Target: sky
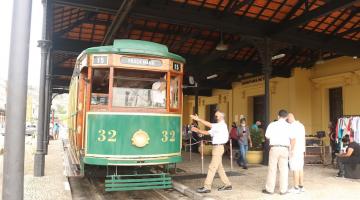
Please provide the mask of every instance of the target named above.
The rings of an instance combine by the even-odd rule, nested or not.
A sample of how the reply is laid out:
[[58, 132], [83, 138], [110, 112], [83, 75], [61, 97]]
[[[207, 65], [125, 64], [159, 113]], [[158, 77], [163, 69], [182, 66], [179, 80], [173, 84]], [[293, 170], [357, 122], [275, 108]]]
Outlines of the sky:
[[[42, 13], [43, 9], [42, 5], [41, 0], [32, 0], [32, 9], [31, 30], [30, 41], [29, 60], [28, 81], [28, 85], [31, 86], [38, 87], [39, 83], [40, 71], [40, 66], [41, 60], [40, 49], [37, 45], [37, 41], [41, 39], [42, 27]], [[9, 61], [10, 43], [11, 29], [13, 5], [13, 0], [4, 0], [0, 2], [2, 8], [0, 14], [0, 19], [2, 19], [2, 29], [0, 32], [0, 42], [1, 46], [0, 51], [0, 59], [3, 63], [0, 68], [0, 81], [7, 80], [8, 75]]]

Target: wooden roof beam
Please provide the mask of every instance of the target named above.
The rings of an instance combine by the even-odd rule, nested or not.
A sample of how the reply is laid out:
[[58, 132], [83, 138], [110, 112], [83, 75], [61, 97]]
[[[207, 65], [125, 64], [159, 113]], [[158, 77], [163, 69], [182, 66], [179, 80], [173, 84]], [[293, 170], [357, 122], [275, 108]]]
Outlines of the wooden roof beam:
[[336, 10], [342, 9], [351, 6], [356, 3], [360, 2], [360, 0], [332, 0], [328, 2], [328, 3], [309, 12], [304, 12], [302, 15], [291, 20], [285, 21], [276, 26], [272, 27], [270, 31], [267, 32], [269, 36], [285, 32], [290, 29], [293, 29], [310, 21], [316, 18], [318, 18], [326, 15]]
[[86, 11], [90, 11], [94, 12], [112, 14], [116, 14], [117, 10], [113, 8], [119, 8], [122, 2], [123, 1], [112, 1], [92, 0], [54, 0], [54, 4], [56, 5], [63, 6], [71, 7], [81, 9]]
[[76, 52], [80, 53], [87, 48], [92, 47], [99, 46], [100, 44], [101, 43], [90, 42], [78, 40], [69, 39], [59, 38], [55, 38], [54, 37], [53, 42], [52, 50], [57, 51], [55, 50], [74, 52], [72, 53]]
[[54, 75], [69, 76], [71, 77], [73, 73], [73, 68], [62, 67], [55, 65], [54, 67], [53, 65], [52, 74]]
[[[278, 27], [277, 23], [261, 21], [262, 20], [257, 20], [247, 17], [243, 17], [240, 21], [236, 15], [224, 15], [222, 19], [219, 19], [212, 14], [212, 10], [204, 7], [201, 12], [197, 12], [196, 7], [188, 5], [187, 9], [183, 9], [175, 2], [169, 2], [168, 6], [156, 2], [152, 2], [151, 6], [139, 4], [132, 10], [132, 17], [152, 19], [168, 23], [175, 24], [187, 25], [206, 28], [210, 30], [218, 30], [220, 23], [223, 32], [238, 34], [251, 38], [263, 38], [267, 36], [264, 31], [265, 27]], [[286, 32], [282, 32], [272, 36], [272, 39], [279, 42], [283, 42], [309, 48], [319, 49], [321, 48], [336, 52], [340, 54], [351, 56], [358, 54], [359, 44], [353, 41], [347, 39], [343, 39], [339, 37], [333, 38], [331, 45], [326, 45], [327, 42], [323, 40], [326, 34], [311, 32], [300, 32], [296, 29], [291, 29]], [[159, 12], [160, 9], [163, 12]]]

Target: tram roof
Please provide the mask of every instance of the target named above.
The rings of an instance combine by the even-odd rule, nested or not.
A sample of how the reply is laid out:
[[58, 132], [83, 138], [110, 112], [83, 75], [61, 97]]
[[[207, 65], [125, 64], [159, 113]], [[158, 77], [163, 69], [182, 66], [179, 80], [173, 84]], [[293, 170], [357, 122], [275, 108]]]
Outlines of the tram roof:
[[[311, 68], [319, 60], [326, 60], [341, 56], [359, 56], [360, 42], [360, 0], [270, 0], [266, 1], [260, 0], [143, 0], [104, 1], [97, 0], [48, 0], [48, 20], [47, 27], [49, 36], [53, 42], [52, 54], [54, 63], [52, 70], [54, 77], [53, 84], [53, 92], [60, 92], [68, 87], [76, 58], [83, 50], [92, 47], [110, 45], [114, 39], [132, 39], [149, 41], [166, 45], [171, 52], [186, 58], [185, 76], [193, 75], [202, 87], [200, 95], [210, 95], [209, 91], [214, 88], [227, 89], [231, 88], [231, 83], [246, 78], [262, 74], [261, 52], [264, 46], [261, 41], [266, 37], [271, 39], [273, 55], [284, 53], [285, 57], [272, 61], [272, 77], [290, 77], [292, 68], [296, 67]], [[217, 51], [216, 47], [219, 43], [221, 36], [224, 43], [229, 45], [226, 51]], [[217, 73], [218, 77], [207, 81], [206, 76]], [[185, 92], [189, 94], [194, 91], [188, 88]]]
[[114, 40], [114, 41], [113, 45], [109, 46], [90, 47], [84, 51], [89, 54], [104, 54], [102, 53], [122, 54], [137, 55], [152, 56], [172, 59], [181, 62], [185, 63], [185, 59], [182, 57], [178, 55], [172, 53], [168, 51], [168, 47], [164, 45], [152, 42], [139, 40], [121, 39], [117, 39], [119, 40]]

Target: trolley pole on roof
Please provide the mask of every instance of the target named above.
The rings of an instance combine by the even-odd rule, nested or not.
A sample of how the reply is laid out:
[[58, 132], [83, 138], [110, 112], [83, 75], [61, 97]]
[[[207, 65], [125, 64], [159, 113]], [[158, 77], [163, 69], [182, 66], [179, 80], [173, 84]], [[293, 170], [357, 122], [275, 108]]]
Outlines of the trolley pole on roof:
[[6, 107], [7, 120], [6, 125], [5, 145], [3, 168], [3, 180], [2, 199], [7, 199], [18, 200], [23, 199], [24, 179], [24, 161], [25, 139], [24, 134], [25, 130], [26, 110], [27, 85], [28, 75], [28, 67], [29, 47], [31, 16], [32, 0], [14, 0], [13, 5], [10, 54], [9, 61], [7, 106]]
[[48, 106], [46, 106], [48, 98], [46, 94], [48, 89], [46, 84], [46, 76], [49, 52], [51, 44], [50, 40], [46, 40], [46, 30], [47, 24], [46, 26], [47, 6], [47, 0], [43, 0], [43, 21], [42, 36], [42, 40], [38, 40], [38, 45], [41, 49], [41, 63], [40, 76], [39, 99], [39, 109], [38, 113], [37, 142], [37, 147], [36, 152], [34, 158], [34, 176], [38, 177], [40, 176], [44, 176], [45, 159], [46, 149], [47, 142], [46, 141], [45, 129], [47, 120], [46, 115]]

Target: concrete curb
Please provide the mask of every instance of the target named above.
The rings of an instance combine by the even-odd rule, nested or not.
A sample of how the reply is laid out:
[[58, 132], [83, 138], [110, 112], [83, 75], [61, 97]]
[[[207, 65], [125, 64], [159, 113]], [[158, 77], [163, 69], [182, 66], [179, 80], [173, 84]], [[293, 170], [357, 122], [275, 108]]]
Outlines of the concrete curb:
[[183, 185], [183, 184], [173, 180], [173, 188], [179, 192], [187, 196], [192, 199], [197, 200], [214, 200], [214, 198], [207, 196], [205, 196], [191, 189], [187, 186]]

